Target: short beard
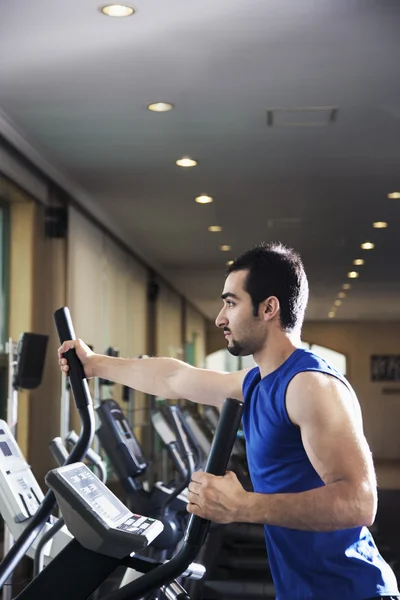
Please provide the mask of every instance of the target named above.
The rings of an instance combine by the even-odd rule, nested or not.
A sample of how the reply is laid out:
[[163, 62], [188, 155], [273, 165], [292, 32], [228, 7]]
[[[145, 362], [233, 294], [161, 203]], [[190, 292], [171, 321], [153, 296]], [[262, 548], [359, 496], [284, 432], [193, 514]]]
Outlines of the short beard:
[[231, 355], [236, 356], [247, 356], [253, 353], [241, 345], [236, 342], [232, 341], [232, 344], [227, 346], [227, 349]]

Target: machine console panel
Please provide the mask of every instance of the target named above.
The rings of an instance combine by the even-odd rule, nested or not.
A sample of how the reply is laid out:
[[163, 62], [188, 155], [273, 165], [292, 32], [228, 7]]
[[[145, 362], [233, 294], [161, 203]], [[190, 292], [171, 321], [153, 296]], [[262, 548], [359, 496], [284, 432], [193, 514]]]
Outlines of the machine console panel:
[[[68, 528], [82, 544], [89, 548], [98, 549], [91, 545], [90, 530], [94, 532], [94, 538], [103, 537], [102, 552], [114, 556], [114, 551], [118, 551], [118, 544], [124, 547], [129, 547], [130, 551], [148, 546], [162, 530], [162, 523], [154, 519], [132, 513], [97, 477], [84, 463], [74, 463], [49, 472], [46, 477], [46, 481], [55, 493]], [[80, 535], [86, 538], [81, 542]], [[114, 545], [114, 550], [110, 546]]]
[[142, 474], [147, 468], [147, 463], [139, 443], [135, 436], [120, 407], [115, 401], [111, 400], [101, 401], [100, 407], [95, 408], [101, 424], [96, 433], [101, 443], [110, 459], [114, 469], [122, 479], [129, 478], [135, 478]]
[[22, 522], [33, 516], [36, 512], [40, 503], [43, 499], [43, 494], [12, 433], [6, 422], [0, 419], [0, 511], [4, 519], [8, 515], [13, 515], [13, 519], [17, 522]]

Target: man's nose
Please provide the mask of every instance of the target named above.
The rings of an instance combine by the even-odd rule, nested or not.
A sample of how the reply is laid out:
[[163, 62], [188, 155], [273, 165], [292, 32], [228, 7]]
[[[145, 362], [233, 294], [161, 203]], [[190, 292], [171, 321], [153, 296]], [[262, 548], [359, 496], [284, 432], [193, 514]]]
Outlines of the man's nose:
[[226, 326], [228, 321], [224, 315], [224, 309], [222, 309], [216, 318], [215, 323], [217, 327], [221, 328]]

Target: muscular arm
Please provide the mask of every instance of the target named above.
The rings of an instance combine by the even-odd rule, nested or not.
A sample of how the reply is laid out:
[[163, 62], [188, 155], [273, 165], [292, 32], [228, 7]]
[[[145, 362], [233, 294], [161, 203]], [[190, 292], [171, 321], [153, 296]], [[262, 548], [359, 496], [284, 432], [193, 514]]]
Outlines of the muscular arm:
[[[344, 384], [332, 377], [317, 373], [299, 373], [288, 386], [286, 401], [288, 413], [293, 423], [299, 426], [304, 446], [311, 463], [326, 485], [322, 487], [299, 493], [263, 494], [245, 492], [231, 472], [224, 478], [211, 478], [205, 474], [194, 474], [194, 480], [200, 479], [200, 483], [189, 486], [200, 497], [202, 505], [215, 512], [210, 518], [224, 522], [235, 521], [256, 522], [302, 530], [329, 531], [372, 524], [376, 510], [376, 484], [371, 455], [362, 430], [361, 414], [357, 401]], [[203, 510], [197, 511], [196, 505], [192, 511], [207, 517]], [[198, 502], [194, 494], [190, 502]], [[218, 503], [220, 507], [221, 520], [218, 516]]]
[[101, 355], [93, 355], [90, 359], [90, 374], [117, 382], [143, 392], [163, 397], [168, 399], [183, 398], [199, 403], [217, 406], [221, 406], [227, 397], [242, 399], [242, 382], [247, 371], [242, 371], [235, 373], [226, 373], [192, 367], [186, 363], [172, 358], [155, 358], [133, 359], [114, 358]]

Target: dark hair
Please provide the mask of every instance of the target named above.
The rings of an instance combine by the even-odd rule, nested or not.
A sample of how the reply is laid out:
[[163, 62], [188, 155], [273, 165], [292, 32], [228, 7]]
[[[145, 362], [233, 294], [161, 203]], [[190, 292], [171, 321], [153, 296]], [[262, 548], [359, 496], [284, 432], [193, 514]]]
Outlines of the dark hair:
[[296, 328], [301, 327], [308, 299], [308, 283], [300, 255], [294, 250], [280, 243], [273, 242], [261, 244], [239, 256], [227, 270], [226, 275], [241, 270], [249, 270], [244, 287], [250, 296], [253, 304], [254, 316], [257, 316], [260, 303], [270, 296], [276, 296], [280, 304], [280, 319], [282, 329], [289, 333]]

